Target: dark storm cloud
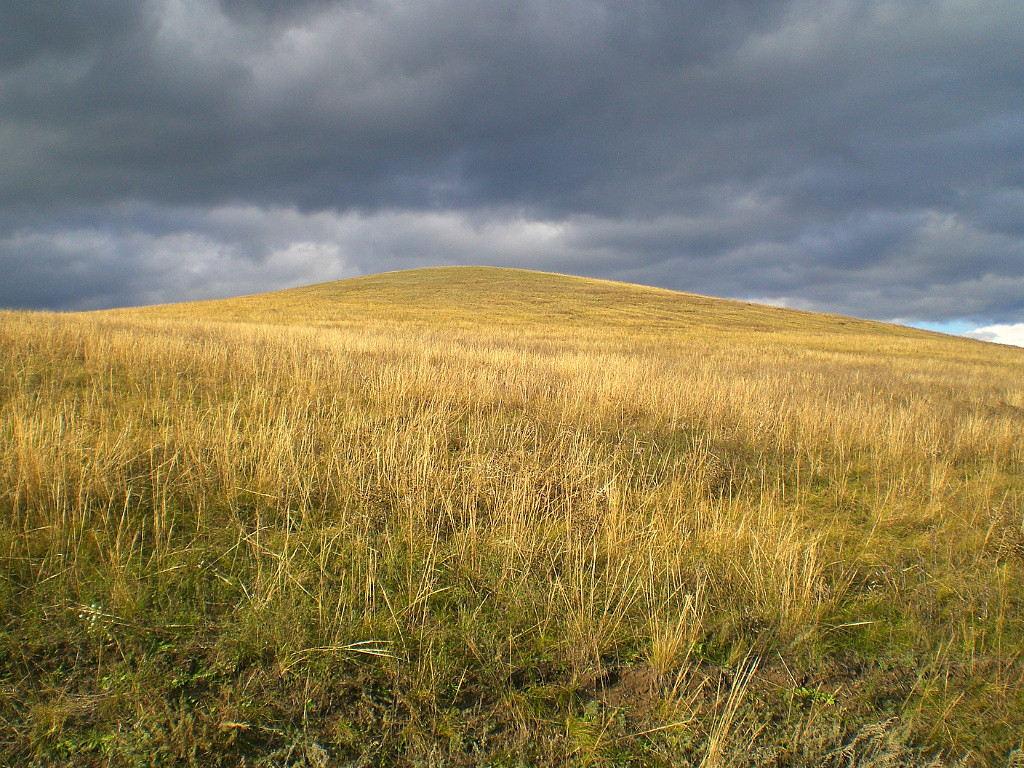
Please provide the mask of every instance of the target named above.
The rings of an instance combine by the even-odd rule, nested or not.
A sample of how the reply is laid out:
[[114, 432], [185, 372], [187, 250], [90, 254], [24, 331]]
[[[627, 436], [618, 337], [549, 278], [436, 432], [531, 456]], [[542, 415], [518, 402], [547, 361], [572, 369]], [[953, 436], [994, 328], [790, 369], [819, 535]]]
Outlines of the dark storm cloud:
[[0, 304], [75, 308], [218, 295], [422, 264], [487, 262], [561, 270], [876, 317], [969, 318], [992, 323], [1024, 319], [1024, 29], [1017, 2], [802, 0], [695, 2], [644, 0], [416, 0], [154, 0], [147, 2], [88, 1], [0, 5]]
[[3, 20], [0, 30], [0, 65], [6, 69], [23, 65], [42, 56], [70, 57], [90, 48], [104, 45], [111, 37], [122, 34], [132, 26], [136, 13], [134, 3], [121, 0], [108, 0], [101, 2], [59, 3], [31, 2], [4, 0], [0, 5], [0, 16]]

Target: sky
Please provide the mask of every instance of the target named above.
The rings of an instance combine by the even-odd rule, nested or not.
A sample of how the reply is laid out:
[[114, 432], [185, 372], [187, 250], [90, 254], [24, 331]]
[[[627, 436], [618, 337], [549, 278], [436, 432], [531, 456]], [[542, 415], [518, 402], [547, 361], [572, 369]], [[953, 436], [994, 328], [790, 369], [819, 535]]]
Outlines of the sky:
[[1024, 7], [1016, 0], [78, 0], [0, 0], [0, 307], [76, 310], [239, 295], [391, 270], [439, 265], [486, 264], [569, 273], [889, 321], [1024, 345]]

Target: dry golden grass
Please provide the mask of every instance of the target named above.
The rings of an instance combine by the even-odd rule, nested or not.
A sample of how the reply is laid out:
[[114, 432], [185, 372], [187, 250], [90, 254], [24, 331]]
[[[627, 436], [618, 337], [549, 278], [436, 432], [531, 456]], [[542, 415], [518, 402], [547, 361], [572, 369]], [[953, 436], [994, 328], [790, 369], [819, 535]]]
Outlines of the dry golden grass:
[[924, 764], [933, 759], [995, 765], [1021, 754], [1024, 711], [1020, 582], [1024, 563], [1024, 351], [861, 321], [539, 273], [469, 268], [409, 271], [233, 300], [75, 315], [0, 313], [0, 607], [8, 618], [0, 639], [0, 757], [12, 764], [153, 765], [527, 765]]

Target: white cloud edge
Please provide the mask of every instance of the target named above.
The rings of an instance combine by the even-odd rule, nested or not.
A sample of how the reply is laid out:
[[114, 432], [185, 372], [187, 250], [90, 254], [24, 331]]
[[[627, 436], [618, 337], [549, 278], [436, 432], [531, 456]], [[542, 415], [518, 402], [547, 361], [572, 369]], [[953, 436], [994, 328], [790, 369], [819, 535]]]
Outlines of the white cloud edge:
[[948, 335], [964, 337], [989, 342], [1015, 346], [1024, 347], [1024, 322], [1013, 324], [996, 324], [979, 327], [965, 320], [957, 319], [942, 321], [923, 321], [900, 317], [887, 321], [896, 324], [941, 333]]
[[1024, 347], [1024, 322], [1013, 324], [999, 324], [977, 328], [962, 334], [967, 337], [1001, 344]]

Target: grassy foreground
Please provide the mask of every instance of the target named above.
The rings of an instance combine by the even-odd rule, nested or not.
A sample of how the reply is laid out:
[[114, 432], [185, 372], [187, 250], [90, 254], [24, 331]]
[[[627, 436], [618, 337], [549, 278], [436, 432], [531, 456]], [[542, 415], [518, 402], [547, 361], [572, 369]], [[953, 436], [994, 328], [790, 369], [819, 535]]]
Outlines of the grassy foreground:
[[397, 273], [227, 301], [70, 315], [0, 312], [0, 764], [127, 766], [741, 766], [1022, 765], [1024, 729], [1024, 351], [855, 320], [716, 300], [632, 286], [510, 270], [462, 268]]

